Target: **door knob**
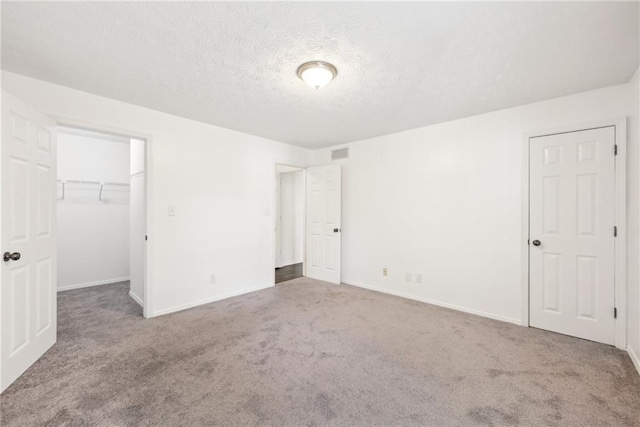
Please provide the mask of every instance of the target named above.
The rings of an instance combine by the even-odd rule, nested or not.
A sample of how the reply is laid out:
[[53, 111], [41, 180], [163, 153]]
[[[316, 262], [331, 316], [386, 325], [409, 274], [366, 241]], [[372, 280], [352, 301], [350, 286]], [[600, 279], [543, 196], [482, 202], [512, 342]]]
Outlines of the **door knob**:
[[541, 244], [542, 243], [538, 240], [533, 240], [532, 244], [535, 246], [540, 246]]
[[338, 228], [334, 228], [333, 231], [335, 233], [339, 232], [340, 230]]
[[7, 262], [11, 260], [17, 261], [18, 260], [21, 258], [21, 254], [18, 252], [11, 253], [9, 252], [5, 252], [3, 255], [3, 259], [6, 263]]

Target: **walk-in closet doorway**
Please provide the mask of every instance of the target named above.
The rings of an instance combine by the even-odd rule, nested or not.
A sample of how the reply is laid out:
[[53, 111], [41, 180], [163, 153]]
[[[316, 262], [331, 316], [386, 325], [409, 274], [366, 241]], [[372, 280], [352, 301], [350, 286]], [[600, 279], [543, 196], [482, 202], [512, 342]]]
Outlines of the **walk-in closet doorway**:
[[[84, 298], [93, 291], [97, 297], [104, 299], [104, 307], [116, 310], [134, 310], [142, 314], [144, 305], [146, 221], [145, 196], [145, 140], [69, 127], [58, 127], [57, 138], [57, 225], [58, 247], [57, 273], [59, 298]], [[125, 307], [111, 307], [109, 297], [126, 292], [130, 298], [123, 300], [132, 303]]]

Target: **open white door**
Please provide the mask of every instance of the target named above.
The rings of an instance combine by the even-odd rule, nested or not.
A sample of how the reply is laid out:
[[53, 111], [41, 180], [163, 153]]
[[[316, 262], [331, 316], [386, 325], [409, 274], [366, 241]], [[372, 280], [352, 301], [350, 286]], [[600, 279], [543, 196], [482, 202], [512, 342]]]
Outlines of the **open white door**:
[[145, 291], [146, 251], [146, 208], [145, 163], [146, 141], [131, 138], [130, 145], [130, 254], [130, 288], [129, 295], [139, 304], [144, 308], [145, 306]]
[[4, 390], [24, 372], [56, 342], [56, 291], [57, 287], [56, 258], [56, 155], [55, 122], [3, 91], [2, 95], [1, 188], [1, 219], [0, 240], [3, 256], [0, 287], [0, 390]]
[[536, 327], [608, 344], [614, 344], [615, 332], [614, 307], [614, 253], [615, 127], [602, 128], [530, 138], [530, 325]]
[[275, 268], [280, 268], [284, 266], [283, 262], [282, 251], [282, 226], [281, 215], [282, 217], [281, 208], [281, 173], [276, 167], [276, 192], [275, 215]]
[[313, 278], [339, 284], [341, 277], [341, 169], [339, 164], [307, 168], [307, 231], [306, 276]]

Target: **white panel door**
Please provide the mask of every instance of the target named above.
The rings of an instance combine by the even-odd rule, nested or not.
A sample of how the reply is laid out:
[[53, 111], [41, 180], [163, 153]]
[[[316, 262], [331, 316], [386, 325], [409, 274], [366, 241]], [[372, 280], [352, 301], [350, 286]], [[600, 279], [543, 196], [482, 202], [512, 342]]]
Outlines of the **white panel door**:
[[0, 287], [0, 386], [3, 391], [56, 342], [56, 166], [55, 122], [3, 91], [2, 96], [1, 195], [1, 220], [0, 239], [3, 256]]
[[282, 252], [282, 214], [281, 210], [282, 206], [281, 195], [281, 177], [282, 173], [278, 171], [276, 173], [276, 193], [275, 216], [275, 268], [280, 268], [284, 266]]
[[307, 241], [306, 264], [306, 276], [313, 278], [339, 284], [341, 276], [341, 170], [339, 165], [330, 165], [326, 166], [307, 168]]
[[145, 303], [144, 299], [146, 260], [146, 236], [147, 232], [146, 221], [145, 162], [145, 149], [146, 141], [135, 139], [131, 139], [130, 144], [131, 173], [130, 178], [130, 295], [140, 304], [144, 307]]
[[533, 138], [530, 139], [530, 325], [536, 327], [603, 343], [614, 344], [614, 220], [615, 127], [608, 127]]

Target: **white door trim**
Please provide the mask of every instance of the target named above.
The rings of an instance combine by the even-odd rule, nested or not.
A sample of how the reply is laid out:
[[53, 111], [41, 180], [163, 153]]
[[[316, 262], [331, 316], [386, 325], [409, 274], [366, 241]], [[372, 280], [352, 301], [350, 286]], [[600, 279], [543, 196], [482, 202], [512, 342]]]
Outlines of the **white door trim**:
[[626, 249], [626, 164], [627, 142], [627, 117], [593, 122], [584, 124], [524, 133], [522, 138], [521, 157], [522, 161], [521, 190], [522, 197], [521, 222], [521, 291], [522, 295], [521, 308], [521, 322], [523, 326], [529, 327], [529, 216], [529, 189], [530, 161], [529, 157], [530, 139], [536, 137], [586, 130], [611, 126], [615, 127], [615, 142], [618, 151], [615, 160], [615, 220], [617, 228], [617, 236], [615, 240], [615, 282], [614, 287], [617, 316], [615, 320], [615, 346], [620, 349], [626, 350], [627, 329]]
[[[153, 220], [150, 207], [152, 206], [153, 198], [153, 168], [152, 164], [153, 144], [153, 135], [133, 130], [117, 128], [112, 126], [81, 121], [60, 116], [50, 115], [56, 121], [58, 126], [64, 126], [98, 132], [120, 135], [145, 141], [145, 187], [146, 235], [150, 238], [150, 242], [153, 237]], [[152, 293], [151, 289], [154, 283], [152, 275], [153, 267], [152, 243], [148, 242], [146, 246], [145, 266], [144, 270], [143, 315], [144, 318], [149, 318], [154, 316]]]
[[[280, 230], [277, 229], [277, 219], [276, 214], [280, 209], [276, 209], [279, 202], [280, 193], [276, 193], [276, 187], [278, 184], [279, 175], [278, 174], [278, 166], [292, 167], [297, 168], [303, 171], [303, 182], [302, 184], [305, 192], [305, 196], [303, 202], [303, 243], [303, 268], [302, 273], [305, 278], [306, 276], [307, 260], [306, 261], [307, 252], [306, 248], [307, 210], [306, 190], [307, 176], [307, 166], [303, 166], [279, 162], [274, 162], [274, 175], [273, 202], [272, 212], [274, 212], [273, 220], [274, 222], [274, 227], [273, 240], [271, 245], [272, 249], [271, 259], [275, 266], [276, 232]], [[275, 286], [275, 269], [274, 267], [273, 284]]]

